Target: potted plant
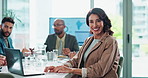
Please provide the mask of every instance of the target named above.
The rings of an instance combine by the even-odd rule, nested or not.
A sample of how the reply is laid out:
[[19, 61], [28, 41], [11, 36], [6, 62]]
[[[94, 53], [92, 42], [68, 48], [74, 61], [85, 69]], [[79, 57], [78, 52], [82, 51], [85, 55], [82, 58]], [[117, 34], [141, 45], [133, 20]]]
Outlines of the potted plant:
[[19, 19], [14, 10], [10, 9], [11, 10], [6, 10], [6, 12], [4, 12], [3, 17], [10, 17], [16, 21], [14, 22], [18, 22], [14, 25], [16, 26], [15, 28], [17, 29], [17, 26], [19, 24], [23, 24], [21, 20], [22, 19]]

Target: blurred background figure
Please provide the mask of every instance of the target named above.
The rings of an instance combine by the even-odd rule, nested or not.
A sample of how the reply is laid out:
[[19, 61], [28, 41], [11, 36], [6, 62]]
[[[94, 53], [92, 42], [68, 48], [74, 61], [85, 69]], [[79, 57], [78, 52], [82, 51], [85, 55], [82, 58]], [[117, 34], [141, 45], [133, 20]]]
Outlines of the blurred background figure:
[[[58, 51], [58, 55], [63, 55], [63, 54], [71, 57], [75, 55], [76, 54], [75, 52], [77, 52], [79, 49], [77, 41], [75, 36], [68, 34], [65, 32], [64, 33], [65, 26], [66, 28], [64, 20], [60, 19], [56, 19], [54, 22], [53, 26], [54, 30], [55, 33], [53, 34], [48, 35], [47, 39], [46, 40], [45, 45], [47, 45], [46, 50], [47, 51], [54, 51], [52, 50], [57, 49]], [[73, 51], [75, 51], [74, 54]]]

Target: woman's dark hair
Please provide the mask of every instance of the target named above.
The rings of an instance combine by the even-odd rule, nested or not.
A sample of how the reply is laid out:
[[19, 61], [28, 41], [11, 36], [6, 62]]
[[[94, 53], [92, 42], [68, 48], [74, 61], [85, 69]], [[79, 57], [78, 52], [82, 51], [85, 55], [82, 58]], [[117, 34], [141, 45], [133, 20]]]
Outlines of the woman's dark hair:
[[89, 27], [89, 16], [92, 14], [96, 14], [99, 18], [99, 19], [103, 21], [104, 25], [103, 30], [103, 32], [109, 32], [109, 35], [113, 35], [114, 32], [110, 29], [112, 27], [110, 19], [108, 17], [104, 11], [100, 8], [94, 8], [92, 9], [88, 12], [88, 13], [86, 17], [86, 23]]
[[1, 24], [6, 23], [4, 22], [9, 22], [13, 24], [15, 23], [13, 19], [10, 17], [4, 17], [2, 20]]

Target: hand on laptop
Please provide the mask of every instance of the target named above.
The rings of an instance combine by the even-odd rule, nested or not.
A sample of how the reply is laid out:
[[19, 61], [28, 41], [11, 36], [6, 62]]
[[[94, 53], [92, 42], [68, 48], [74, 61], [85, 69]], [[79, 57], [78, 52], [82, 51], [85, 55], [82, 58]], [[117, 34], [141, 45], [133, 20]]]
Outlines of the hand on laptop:
[[46, 67], [44, 70], [44, 72], [54, 72], [54, 70], [55, 66], [48, 66], [50, 67]]
[[5, 56], [1, 55], [0, 56], [0, 66], [4, 66], [7, 65], [6, 58]]
[[53, 66], [50, 66], [45, 68], [44, 72], [48, 72], [61, 73], [72, 73], [73, 72], [72, 68], [70, 68], [66, 66], [62, 65], [63, 66], [55, 66], [57, 67]]

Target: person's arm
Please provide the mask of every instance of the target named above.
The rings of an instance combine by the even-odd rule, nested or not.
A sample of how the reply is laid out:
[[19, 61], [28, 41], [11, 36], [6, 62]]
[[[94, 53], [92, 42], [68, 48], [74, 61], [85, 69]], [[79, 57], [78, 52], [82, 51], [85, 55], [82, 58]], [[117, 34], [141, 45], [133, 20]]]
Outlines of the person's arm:
[[5, 56], [1, 55], [0, 56], [0, 66], [4, 66], [7, 65], [6, 58]]
[[3, 66], [4, 65], [4, 61], [1, 57], [0, 59], [0, 66]]
[[87, 78], [87, 68], [77, 69], [79, 68], [72, 68], [72, 69], [71, 73], [75, 74], [80, 75], [85, 78], [86, 76]]
[[49, 67], [50, 71], [57, 73], [71, 73], [79, 75], [82, 75], [82, 69], [75, 68], [71, 68], [64, 66], [58, 66], [56, 67], [51, 67], [50, 68]]
[[[71, 71], [69, 73], [80, 75], [82, 75], [82, 69], [75, 68], [71, 68]], [[64, 68], [64, 70], [65, 70], [65, 69]]]
[[47, 37], [45, 42], [44, 45], [47, 45], [46, 49], [46, 53], [48, 50], [48, 46], [49, 48], [48, 43], [49, 34], [48, 37]]
[[[74, 68], [70, 68], [65, 66], [58, 66], [56, 67], [54, 66], [50, 66], [45, 68], [44, 72], [48, 72], [61, 73], [70, 73], [79, 75], [82, 75], [82, 78], [83, 77], [87, 77], [85, 76], [84, 76], [81, 74], [85, 74], [82, 72], [87, 72], [85, 70], [83, 71], [83, 69]], [[85, 75], [87, 75], [86, 73]]]
[[4, 48], [2, 42], [0, 40], [0, 55], [5, 55], [4, 51], [3, 50]]
[[0, 46], [0, 55], [4, 55], [2, 48]]

